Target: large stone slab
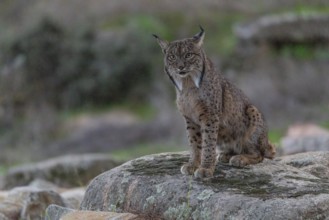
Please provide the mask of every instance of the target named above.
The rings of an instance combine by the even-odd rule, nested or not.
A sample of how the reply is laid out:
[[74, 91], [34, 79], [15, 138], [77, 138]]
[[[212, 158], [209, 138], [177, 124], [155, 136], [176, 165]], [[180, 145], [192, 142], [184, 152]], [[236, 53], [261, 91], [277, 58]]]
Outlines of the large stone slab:
[[[147, 156], [130, 161], [118, 167], [97, 176], [89, 185], [81, 205], [81, 210], [129, 212], [146, 216], [151, 219], [280, 219], [325, 219], [329, 214], [329, 198], [328, 163], [324, 164], [323, 161], [329, 161], [329, 152], [318, 152], [316, 153], [308, 153], [277, 159], [273, 161], [266, 160], [262, 163], [244, 168], [236, 168], [223, 164], [218, 164], [213, 178], [205, 180], [198, 180], [190, 176], [183, 176], [180, 172], [180, 166], [188, 160], [188, 153], [169, 153]], [[323, 169], [321, 173], [308, 171], [307, 166], [315, 166], [317, 163]]]
[[141, 218], [136, 215], [129, 213], [124, 213], [106, 212], [86, 211], [82, 211], [70, 209], [55, 205], [50, 205], [47, 209], [46, 211], [47, 215], [46, 220], [80, 220], [84, 219], [93, 220], [143, 220], [143, 218]]
[[27, 164], [9, 169], [7, 173], [0, 182], [0, 189], [10, 189], [14, 187], [27, 185], [37, 179], [47, 180], [59, 186], [68, 188], [71, 187], [83, 186], [96, 176], [103, 172], [123, 163], [113, 159], [110, 155], [102, 154], [84, 154], [82, 155], [68, 155], [51, 159], [36, 163]]
[[289, 127], [288, 131], [286, 136], [281, 139], [281, 145], [283, 153], [287, 155], [311, 151], [325, 151], [329, 150], [329, 131], [316, 125], [312, 124], [301, 124], [299, 125], [294, 125]]

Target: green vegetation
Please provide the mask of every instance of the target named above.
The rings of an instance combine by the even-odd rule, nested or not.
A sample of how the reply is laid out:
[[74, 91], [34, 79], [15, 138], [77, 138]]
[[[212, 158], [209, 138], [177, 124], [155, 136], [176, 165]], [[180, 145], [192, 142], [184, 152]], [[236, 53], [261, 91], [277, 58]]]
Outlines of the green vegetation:
[[7, 171], [8, 169], [8, 167], [0, 165], [0, 176], [4, 175]]
[[273, 143], [279, 143], [284, 134], [284, 131], [283, 130], [273, 129], [271, 130], [270, 130], [268, 134], [269, 136], [269, 140]]
[[329, 51], [327, 47], [322, 47], [310, 44], [300, 43], [296, 43], [294, 44], [287, 44], [282, 46], [279, 50], [279, 55], [285, 57], [290, 58], [294, 58], [302, 60], [308, 60], [312, 59], [321, 60], [325, 60], [329, 59]]
[[[299, 4], [289, 9], [289, 12], [297, 13], [298, 14], [308, 16], [306, 15], [319, 14], [328, 14], [329, 12], [329, 7], [327, 6], [312, 6], [304, 4]], [[285, 11], [287, 11], [286, 9]]]
[[[169, 13], [167, 12], [161, 13], [156, 16], [144, 14], [146, 15], [135, 14], [130, 17], [124, 16], [119, 16], [113, 19], [104, 22], [100, 27], [105, 30], [118, 29], [124, 27], [135, 28], [146, 34], [144, 35], [150, 38], [152, 33], [159, 35], [160, 37], [169, 41], [183, 37], [190, 37], [199, 31], [198, 26], [199, 24], [205, 28], [207, 35], [206, 39], [207, 43], [206, 46], [210, 53], [223, 56], [227, 56], [232, 53], [236, 42], [235, 36], [232, 30], [232, 26], [237, 22], [243, 19], [242, 14], [219, 13], [216, 11], [209, 11], [206, 13], [200, 14], [197, 18], [193, 17], [188, 17], [183, 14], [174, 12]], [[179, 33], [185, 33], [183, 35]]]
[[187, 148], [181, 147], [182, 146], [163, 144], [156, 144], [148, 143], [146, 144], [142, 144], [135, 146], [133, 146], [129, 148], [118, 150], [113, 151], [112, 154], [115, 159], [124, 160], [128, 160], [147, 155], [160, 153], [165, 152], [177, 152], [187, 150]]
[[321, 123], [320, 122], [320, 126], [324, 128], [329, 130], [329, 121], [325, 121]]

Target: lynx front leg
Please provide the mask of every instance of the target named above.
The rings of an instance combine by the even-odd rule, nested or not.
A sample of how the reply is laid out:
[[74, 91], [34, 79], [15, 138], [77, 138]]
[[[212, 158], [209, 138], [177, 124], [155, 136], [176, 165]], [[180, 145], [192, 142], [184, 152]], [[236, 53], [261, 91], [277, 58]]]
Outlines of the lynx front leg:
[[204, 120], [201, 127], [202, 137], [202, 146], [201, 165], [194, 173], [195, 177], [199, 178], [203, 178], [212, 177], [215, 169], [216, 161], [216, 147], [218, 132], [218, 127], [219, 121], [216, 117], [212, 117], [211, 120]]
[[181, 167], [181, 173], [187, 175], [192, 175], [197, 168], [199, 167], [201, 158], [201, 142], [202, 144], [201, 137], [200, 126], [197, 125], [191, 121], [187, 118], [185, 118], [187, 129], [188, 138], [190, 147], [191, 147], [190, 154], [189, 162], [185, 164]]

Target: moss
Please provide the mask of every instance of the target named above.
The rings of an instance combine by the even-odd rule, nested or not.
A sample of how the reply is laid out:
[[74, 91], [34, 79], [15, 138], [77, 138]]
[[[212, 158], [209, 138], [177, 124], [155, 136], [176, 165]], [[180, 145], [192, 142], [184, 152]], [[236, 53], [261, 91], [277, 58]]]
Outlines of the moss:
[[[322, 179], [313, 179], [296, 176], [286, 176], [287, 181], [291, 180], [292, 181], [297, 180], [310, 182], [310, 187], [305, 186], [297, 191], [295, 187], [277, 185], [272, 182], [272, 177], [270, 174], [262, 173], [255, 173], [251, 168], [235, 168], [227, 165], [217, 164], [214, 177], [206, 180], [191, 179], [191, 186], [188, 190], [188, 195], [199, 185], [201, 189], [205, 189], [198, 195], [197, 199], [202, 200], [208, 199], [217, 192], [222, 192], [224, 191], [236, 194], [244, 194], [249, 196], [263, 199], [296, 197], [308, 194], [312, 194], [315, 195], [323, 193], [329, 193], [329, 183]], [[132, 167], [127, 170], [135, 175], [157, 176], [170, 175], [180, 175], [180, 169], [181, 165], [188, 161], [188, 155], [174, 154], [170, 156], [163, 155], [157, 156], [150, 160], [144, 159], [139, 159], [131, 162]], [[163, 194], [163, 186], [159, 184], [155, 186], [157, 194]], [[312, 183], [316, 183], [318, 187], [314, 187]], [[186, 201], [188, 206], [190, 201]]]
[[212, 194], [213, 196], [214, 192], [214, 191], [207, 189], [203, 191], [198, 195], [197, 199], [200, 200], [206, 200], [210, 198]]
[[130, 172], [125, 172], [124, 171], [123, 176], [121, 183], [128, 183], [129, 182], [129, 178], [131, 174]]
[[202, 209], [201, 210], [197, 209], [192, 213], [192, 219], [194, 220], [198, 220], [200, 219], [205, 220], [209, 220], [213, 219], [212, 217], [212, 213], [210, 209], [206, 207], [202, 207]]
[[166, 194], [166, 193], [163, 189], [163, 185], [161, 184], [159, 184], [155, 186], [156, 188], [156, 193], [160, 195], [161, 196], [165, 196]]
[[192, 211], [191, 207], [186, 203], [184, 201], [184, 203], [176, 207], [171, 207], [167, 210], [164, 213], [165, 220], [166, 219], [171, 219], [182, 220], [189, 219], [190, 215]]
[[175, 175], [180, 174], [180, 167], [185, 163], [188, 161], [188, 157], [178, 154], [176, 155], [174, 154], [170, 157], [163, 155], [161, 155], [156, 157], [152, 160], [148, 161], [144, 159], [139, 159], [132, 161], [131, 166], [132, 164], [132, 168], [128, 168], [127, 171], [134, 173], [136, 175], [146, 175], [150, 176], [157, 175]]
[[290, 165], [294, 167], [299, 168], [305, 167], [311, 165], [315, 164], [314, 163], [314, 161], [312, 161], [306, 158], [302, 159], [304, 160], [298, 160], [292, 161], [286, 164], [289, 165]]
[[145, 203], [143, 207], [143, 210], [145, 210], [150, 206], [152, 206], [155, 202], [155, 197], [153, 196], [151, 196], [147, 198]]

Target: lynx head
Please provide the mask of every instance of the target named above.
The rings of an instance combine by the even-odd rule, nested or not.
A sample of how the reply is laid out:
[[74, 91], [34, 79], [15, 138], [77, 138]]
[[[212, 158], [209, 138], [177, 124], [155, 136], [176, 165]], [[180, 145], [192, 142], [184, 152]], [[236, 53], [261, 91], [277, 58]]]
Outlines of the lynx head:
[[182, 79], [186, 77], [191, 77], [196, 87], [199, 88], [202, 81], [203, 75], [205, 70], [205, 66], [204, 62], [205, 56], [203, 51], [202, 46], [205, 33], [202, 27], [200, 27], [201, 31], [197, 34], [192, 37], [193, 38], [188, 38], [171, 42], [168, 42], [159, 38], [157, 35], [154, 35], [158, 42], [164, 54], [164, 59], [165, 71], [176, 86], [178, 90], [182, 91], [183, 87]]

